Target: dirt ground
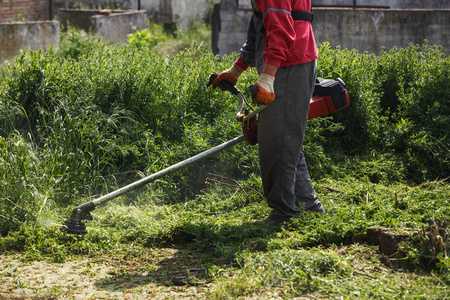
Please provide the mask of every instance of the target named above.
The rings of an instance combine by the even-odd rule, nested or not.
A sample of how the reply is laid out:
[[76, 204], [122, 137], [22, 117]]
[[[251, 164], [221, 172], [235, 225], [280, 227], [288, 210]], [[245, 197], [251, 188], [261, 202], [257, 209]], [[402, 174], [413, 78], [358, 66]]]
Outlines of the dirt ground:
[[[209, 299], [220, 283], [204, 273], [208, 263], [227, 268], [232, 266], [219, 259], [213, 262], [210, 256], [201, 257], [202, 255], [185, 249], [165, 248], [150, 249], [131, 245], [127, 249], [111, 254], [70, 255], [66, 257], [63, 263], [52, 261], [55, 257], [43, 257], [39, 260], [29, 258], [26, 253], [0, 254], [0, 300], [7, 299], [19, 300], [80, 299], [86, 300], [93, 299]], [[436, 284], [419, 274], [396, 271], [382, 263], [384, 253], [379, 252], [378, 247], [357, 244], [335, 248], [335, 253], [347, 260], [354, 270], [350, 280], [360, 280], [372, 286], [395, 284], [397, 288], [408, 292], [415, 291], [419, 296], [436, 294], [445, 295], [448, 287]], [[259, 290], [256, 294], [245, 296], [245, 300], [282, 299], [282, 290], [269, 288]], [[321, 299], [320, 294], [313, 293], [294, 299]], [[430, 299], [449, 299], [445, 297], [431, 297]]]
[[[64, 263], [56, 263], [45, 259], [38, 261], [26, 261], [23, 254], [0, 255], [0, 299], [196, 299], [205, 297], [211, 283], [207, 280], [200, 280], [194, 281], [196, 277], [192, 271], [202, 271], [201, 259], [191, 257], [188, 251], [168, 248], [164, 249], [149, 250], [148, 253], [93, 256], [73, 256], [66, 259]], [[173, 283], [187, 280], [193, 283], [189, 285], [179, 286]]]
[[[162, 248], [152, 249], [130, 246], [130, 249], [111, 255], [74, 255], [67, 257], [64, 263], [51, 262], [51, 258], [44, 258], [40, 260], [28, 260], [26, 254], [6, 254], [0, 255], [0, 299], [27, 299], [38, 300], [63, 299], [209, 299], [216, 286], [216, 282], [207, 277], [204, 271], [205, 264], [202, 260], [201, 255], [195, 254], [188, 250], [169, 248]], [[392, 272], [387, 268], [378, 266], [380, 255], [373, 255], [376, 250], [358, 246], [349, 248], [343, 247], [337, 253], [349, 258], [350, 263], [365, 276], [367, 272], [376, 274]], [[264, 289], [254, 295], [249, 295], [244, 298], [248, 300], [275, 299], [282, 299], [275, 289]], [[321, 298], [313, 294], [295, 299], [310, 299]], [[215, 261], [216, 265], [230, 266], [224, 262]]]

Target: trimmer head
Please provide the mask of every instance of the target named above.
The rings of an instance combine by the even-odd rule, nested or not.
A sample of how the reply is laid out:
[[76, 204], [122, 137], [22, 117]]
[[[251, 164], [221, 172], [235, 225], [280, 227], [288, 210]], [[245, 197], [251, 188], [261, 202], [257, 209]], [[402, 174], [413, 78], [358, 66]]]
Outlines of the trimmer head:
[[61, 230], [71, 234], [86, 234], [87, 232], [86, 227], [84, 223], [80, 221], [74, 221], [70, 219], [63, 222], [63, 226], [60, 228]]
[[60, 228], [61, 230], [71, 234], [86, 234], [87, 232], [86, 227], [82, 220], [91, 220], [93, 219], [89, 211], [95, 210], [95, 205], [92, 201], [87, 203], [86, 203], [74, 208], [71, 215], [69, 219], [63, 222], [63, 226]]

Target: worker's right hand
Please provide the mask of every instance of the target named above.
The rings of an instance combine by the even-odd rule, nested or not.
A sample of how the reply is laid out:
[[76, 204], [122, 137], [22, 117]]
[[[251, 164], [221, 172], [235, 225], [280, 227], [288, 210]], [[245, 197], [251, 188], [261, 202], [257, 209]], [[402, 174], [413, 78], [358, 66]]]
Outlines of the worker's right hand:
[[274, 83], [275, 77], [265, 73], [261, 73], [260, 77], [255, 83], [255, 84], [250, 86], [249, 88], [251, 92], [253, 103], [264, 105], [269, 105], [274, 101], [275, 97], [274, 89], [273, 85]]
[[231, 68], [221, 72], [213, 82], [212, 85], [213, 88], [219, 87], [221, 90], [226, 91], [226, 88], [222, 85], [222, 81], [224, 81], [224, 80], [228, 82], [234, 86], [237, 82], [238, 79], [243, 71], [239, 66], [233, 65]]

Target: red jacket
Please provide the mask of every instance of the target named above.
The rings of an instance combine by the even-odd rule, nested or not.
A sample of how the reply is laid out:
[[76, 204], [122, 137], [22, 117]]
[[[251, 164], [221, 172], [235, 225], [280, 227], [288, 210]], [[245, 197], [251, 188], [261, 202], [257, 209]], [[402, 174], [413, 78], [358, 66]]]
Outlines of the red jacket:
[[[314, 37], [311, 22], [300, 20], [294, 20], [289, 12], [296, 11], [311, 11], [311, 0], [253, 0], [254, 16], [251, 21], [252, 22], [256, 14], [263, 15], [264, 33], [264, 50], [263, 54], [265, 63], [281, 67], [309, 62], [318, 58], [318, 51]], [[249, 50], [254, 50], [258, 53], [258, 44], [251, 37], [256, 34], [249, 31], [255, 30], [257, 34], [261, 29], [251, 25], [250, 23], [247, 41], [241, 49], [241, 57], [235, 62], [241, 67], [245, 69], [249, 66], [254, 66], [254, 59], [249, 54]]]

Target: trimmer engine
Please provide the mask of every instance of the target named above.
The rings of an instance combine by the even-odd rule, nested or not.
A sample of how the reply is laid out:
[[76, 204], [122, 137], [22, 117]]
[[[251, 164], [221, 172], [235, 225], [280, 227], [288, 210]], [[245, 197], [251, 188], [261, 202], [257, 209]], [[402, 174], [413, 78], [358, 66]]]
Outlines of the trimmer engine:
[[323, 79], [319, 77], [316, 80], [315, 87], [312, 99], [310, 101], [310, 106], [308, 116], [308, 120], [311, 119], [329, 114], [331, 114], [341, 110], [349, 106], [350, 101], [348, 93], [346, 89], [345, 83], [339, 78], [337, 80], [329, 79]]

